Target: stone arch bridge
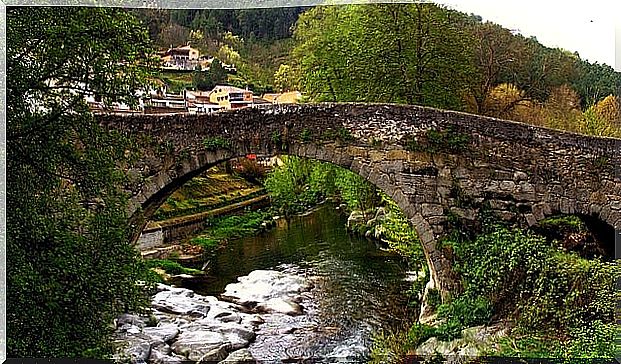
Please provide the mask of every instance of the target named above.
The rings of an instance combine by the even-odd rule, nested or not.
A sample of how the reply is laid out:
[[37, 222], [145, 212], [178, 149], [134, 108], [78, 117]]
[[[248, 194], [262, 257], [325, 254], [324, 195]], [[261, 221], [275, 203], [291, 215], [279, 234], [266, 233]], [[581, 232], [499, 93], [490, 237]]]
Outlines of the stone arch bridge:
[[414, 106], [373, 104], [310, 104], [306, 105], [276, 106], [271, 109], [247, 109], [210, 115], [125, 116], [103, 115], [98, 118], [103, 126], [131, 137], [140, 155], [137, 162], [129, 168], [131, 177], [127, 187], [132, 193], [129, 211], [136, 230], [140, 230], [151, 215], [178, 187], [207, 169], [226, 160], [252, 153], [263, 155], [289, 154], [334, 163], [357, 173], [392, 197], [408, 218], [420, 237], [435, 286], [444, 294], [455, 288], [449, 259], [435, 243], [446, 231], [447, 218], [454, 215], [474, 221], [483, 207], [505, 220], [513, 220], [529, 226], [548, 216], [559, 213], [575, 213], [594, 217], [615, 229], [621, 229], [621, 140], [586, 136], [469, 114]]

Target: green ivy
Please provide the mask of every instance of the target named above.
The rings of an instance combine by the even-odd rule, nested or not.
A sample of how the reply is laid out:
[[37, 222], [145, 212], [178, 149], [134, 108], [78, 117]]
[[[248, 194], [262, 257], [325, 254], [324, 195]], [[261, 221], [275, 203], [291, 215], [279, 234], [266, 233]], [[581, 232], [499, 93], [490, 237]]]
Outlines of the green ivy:
[[221, 137], [212, 137], [208, 138], [203, 139], [203, 146], [204, 146], [206, 150], [213, 151], [220, 149], [230, 149], [232, 145], [230, 141]]
[[300, 140], [304, 142], [308, 142], [312, 141], [312, 134], [309, 129], [304, 128], [300, 134]]

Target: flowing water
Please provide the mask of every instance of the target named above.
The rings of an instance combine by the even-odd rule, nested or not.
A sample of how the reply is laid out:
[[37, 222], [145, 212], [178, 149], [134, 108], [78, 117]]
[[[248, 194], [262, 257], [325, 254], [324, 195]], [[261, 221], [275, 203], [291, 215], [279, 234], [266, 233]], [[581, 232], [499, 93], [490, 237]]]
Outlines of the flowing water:
[[290, 316], [278, 314], [264, 315], [265, 323], [261, 326], [256, 339], [249, 349], [258, 361], [283, 361], [313, 358], [320, 362], [359, 361], [368, 358], [374, 332], [404, 326], [413, 313], [404, 293], [412, 286], [406, 280], [407, 265], [402, 258], [383, 250], [374, 243], [363, 238], [348, 234], [345, 227], [346, 219], [330, 205], [326, 205], [305, 216], [277, 220], [277, 227], [257, 236], [231, 241], [212, 258], [209, 267], [210, 278], [200, 282], [185, 283], [186, 288], [190, 288], [201, 294], [219, 296], [227, 284], [236, 282], [237, 277], [246, 275], [256, 269], [271, 269], [307, 277], [315, 284], [300, 304], [304, 307], [304, 315]]

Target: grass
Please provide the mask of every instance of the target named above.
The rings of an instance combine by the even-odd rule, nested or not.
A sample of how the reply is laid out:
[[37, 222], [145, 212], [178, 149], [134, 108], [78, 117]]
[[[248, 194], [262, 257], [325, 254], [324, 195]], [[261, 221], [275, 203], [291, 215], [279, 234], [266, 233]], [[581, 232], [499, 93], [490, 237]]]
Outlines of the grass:
[[150, 259], [145, 261], [146, 266], [149, 268], [159, 268], [165, 271], [166, 273], [174, 275], [179, 274], [200, 274], [204, 272], [196, 269], [187, 268], [183, 266], [177, 262], [169, 260], [163, 259]]
[[210, 227], [202, 232], [200, 235], [190, 240], [190, 244], [203, 246], [205, 248], [213, 248], [219, 245], [220, 243], [229, 239], [236, 239], [253, 235], [264, 230], [274, 224], [270, 213], [262, 211], [253, 211], [240, 215], [226, 216], [210, 219], [207, 223]]

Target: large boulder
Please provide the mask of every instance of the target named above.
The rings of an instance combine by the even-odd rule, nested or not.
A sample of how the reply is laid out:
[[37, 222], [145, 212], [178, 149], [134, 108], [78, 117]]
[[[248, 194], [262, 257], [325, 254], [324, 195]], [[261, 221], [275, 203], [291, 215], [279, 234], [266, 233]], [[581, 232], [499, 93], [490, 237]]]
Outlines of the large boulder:
[[228, 284], [222, 298], [247, 307], [254, 308], [261, 312], [280, 312], [292, 314], [298, 314], [302, 311], [300, 306], [295, 303], [299, 298], [300, 292], [307, 291], [310, 287], [309, 282], [300, 276], [287, 274], [276, 271], [266, 270], [256, 270], [246, 276], [238, 278], [239, 283]]
[[233, 352], [228, 355], [226, 359], [217, 364], [253, 364], [257, 363], [256, 359], [253, 356], [248, 349], [241, 349]]
[[165, 342], [169, 342], [176, 337], [179, 333], [179, 329], [177, 325], [173, 324], [163, 324], [156, 327], [146, 327], [142, 329], [144, 334], [154, 338], [157, 338]]
[[227, 352], [231, 349], [231, 344], [227, 338], [221, 333], [210, 331], [199, 330], [195, 331], [185, 331], [180, 334], [175, 342], [171, 346], [172, 350], [177, 354], [185, 357], [193, 361], [218, 361], [222, 360], [227, 356]]
[[152, 300], [152, 307], [163, 312], [181, 315], [186, 315], [196, 317], [201, 317], [206, 316], [209, 310], [209, 305], [201, 301], [194, 298], [193, 291], [191, 295], [183, 291], [163, 291], [157, 293]]

